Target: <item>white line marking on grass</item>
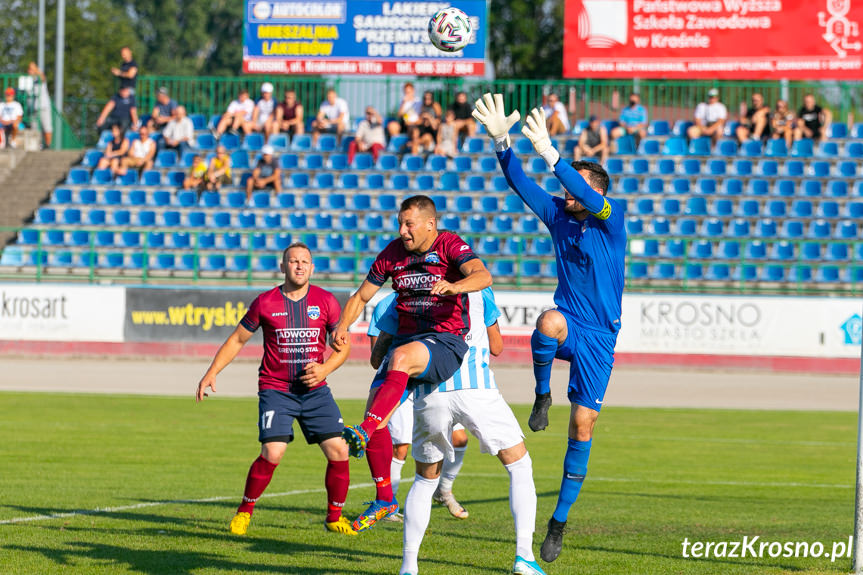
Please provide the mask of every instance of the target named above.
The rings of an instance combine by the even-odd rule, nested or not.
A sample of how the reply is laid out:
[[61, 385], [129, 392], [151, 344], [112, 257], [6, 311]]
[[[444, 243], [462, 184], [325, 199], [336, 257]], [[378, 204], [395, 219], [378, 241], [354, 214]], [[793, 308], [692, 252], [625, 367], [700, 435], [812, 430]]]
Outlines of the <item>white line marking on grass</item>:
[[[670, 479], [665, 480], [632, 478], [594, 477], [588, 475], [585, 480], [586, 481], [640, 483], [650, 484], [724, 486], [757, 487], [793, 487], [839, 489], [852, 489], [854, 484], [833, 484], [790, 482], [759, 482], [737, 481], [713, 481]], [[498, 477], [500, 474], [462, 473], [458, 477]], [[534, 478], [552, 478], [552, 476], [540, 476], [534, 475]]]
[[[148, 502], [122, 506], [99, 508], [88, 510], [82, 510], [13, 518], [0, 521], [1, 525], [82, 516], [108, 513], [175, 504], [188, 504], [205, 503], [240, 499], [235, 495], [194, 499], [167, 500]], [[297, 490], [275, 493], [264, 493], [260, 498], [270, 498], [326, 492], [326, 488], [315, 488], [313, 489]], [[375, 483], [362, 483], [349, 486], [349, 490], [372, 487]], [[411, 483], [414, 478], [402, 479], [402, 483]]]

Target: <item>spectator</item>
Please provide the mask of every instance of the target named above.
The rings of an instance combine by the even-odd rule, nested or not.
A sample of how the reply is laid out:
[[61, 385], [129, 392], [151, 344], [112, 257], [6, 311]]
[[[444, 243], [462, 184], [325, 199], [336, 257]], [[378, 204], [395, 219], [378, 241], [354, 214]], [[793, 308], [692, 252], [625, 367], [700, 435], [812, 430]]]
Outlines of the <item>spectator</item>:
[[194, 190], [199, 191], [204, 188], [207, 177], [207, 166], [200, 154], [195, 154], [190, 170], [187, 176], [184, 180], [183, 185], [184, 190]]
[[35, 62], [30, 62], [28, 68], [28, 75], [34, 78], [33, 109], [38, 111], [41, 131], [43, 135], [44, 145], [46, 149], [51, 147], [53, 134], [53, 129], [52, 106], [45, 75], [39, 68]]
[[576, 162], [582, 160], [582, 158], [598, 158], [601, 164], [606, 164], [609, 154], [609, 146], [608, 133], [605, 127], [601, 125], [599, 118], [594, 115], [590, 116], [588, 125], [580, 134], [578, 143], [575, 148], [574, 153], [574, 158]]
[[313, 131], [312, 138], [313, 145], [316, 146], [319, 137], [321, 133], [327, 133], [336, 134], [339, 141], [342, 135], [347, 128], [350, 120], [348, 104], [345, 100], [339, 97], [334, 89], [330, 88], [327, 92], [326, 98], [321, 104], [316, 118], [312, 124]]
[[463, 91], [456, 93], [455, 100], [449, 109], [454, 112], [455, 118], [455, 127], [459, 137], [471, 137], [475, 135], [477, 127], [476, 122], [472, 115], [473, 106], [468, 103], [467, 94]]
[[246, 189], [247, 195], [250, 199], [254, 190], [271, 188], [277, 193], [281, 192], [282, 187], [281, 182], [281, 174], [279, 166], [274, 156], [274, 148], [270, 145], [264, 145], [262, 148], [262, 156], [258, 161], [251, 175], [246, 182]]
[[126, 138], [124, 129], [118, 124], [112, 124], [111, 129], [113, 138], [108, 143], [97, 165], [97, 169], [104, 169], [109, 168], [114, 175], [117, 175], [120, 169], [122, 160], [125, 158], [129, 151], [129, 140]]
[[136, 83], [138, 72], [138, 67], [133, 57], [132, 50], [127, 46], [121, 47], [121, 63], [119, 68], [111, 68], [111, 74], [118, 78], [120, 83], [118, 91], [123, 88], [129, 88], [131, 95], [134, 95], [136, 90]]
[[777, 100], [775, 110], [771, 116], [770, 120], [771, 126], [771, 137], [774, 139], [784, 139], [789, 150], [791, 146], [795, 127], [795, 119], [793, 114], [788, 108], [788, 103], [784, 100]]
[[261, 85], [261, 97], [256, 104], [252, 116], [252, 130], [262, 132], [266, 137], [274, 132], [276, 103], [273, 97], [273, 84], [266, 82]]
[[4, 95], [4, 101], [0, 107], [0, 127], [4, 133], [7, 147], [16, 148], [17, 144], [16, 140], [20, 124], [23, 118], [23, 109], [20, 103], [15, 100], [15, 90], [11, 86], [6, 88]]
[[832, 118], [831, 111], [823, 109], [817, 105], [814, 95], [810, 93], [805, 95], [804, 100], [804, 105], [800, 109], [797, 116], [797, 126], [794, 132], [794, 139], [797, 140], [808, 138], [818, 143], [825, 136]]
[[458, 152], [458, 124], [456, 118], [456, 112], [451, 108], [445, 112], [444, 120], [440, 125], [438, 131], [435, 152], [437, 154], [452, 158], [456, 156]]
[[276, 125], [273, 133], [285, 132], [292, 136], [305, 133], [304, 114], [304, 109], [301, 103], [297, 100], [295, 90], [288, 90], [285, 94], [283, 102], [278, 105], [276, 112]]
[[216, 154], [211, 160], [207, 170], [206, 187], [209, 190], [218, 191], [222, 185], [232, 185], [231, 168], [231, 160], [224, 145], [217, 145]]
[[565, 106], [560, 100], [556, 93], [552, 93], [548, 95], [547, 104], [544, 108], [546, 114], [548, 131], [551, 136], [565, 133], [570, 130], [570, 124], [567, 111]]
[[225, 113], [220, 120], [214, 135], [218, 140], [228, 130], [239, 133], [241, 130], [246, 134], [253, 132], [253, 125], [252, 120], [255, 108], [255, 103], [250, 99], [248, 90], [243, 89], [238, 93], [238, 98], [230, 103]]
[[420, 100], [416, 97], [413, 83], [408, 82], [403, 85], [403, 96], [397, 114], [398, 119], [389, 123], [387, 129], [390, 137], [401, 134], [405, 134], [410, 138], [414, 129], [418, 124], [421, 105]]
[[185, 106], [177, 106], [173, 118], [165, 127], [163, 131], [163, 144], [164, 148], [178, 151], [181, 158], [194, 144], [194, 126], [192, 120], [187, 117]]
[[139, 133], [139, 138], [133, 141], [130, 147], [129, 153], [123, 158], [117, 175], [124, 176], [130, 168], [142, 171], [152, 169], [157, 149], [156, 142], [150, 136], [150, 129], [146, 126], [141, 126]]
[[635, 147], [637, 148], [642, 138], [646, 137], [648, 125], [648, 113], [646, 109], [640, 102], [640, 95], [637, 93], [632, 93], [629, 98], [629, 106], [620, 111], [619, 120], [619, 126], [613, 128], [610, 135], [613, 141], [616, 141], [623, 136], [629, 135], [634, 138]]
[[719, 99], [719, 94], [717, 89], [710, 89], [708, 92], [708, 98], [707, 102], [702, 102], [698, 104], [695, 110], [694, 119], [695, 123], [687, 131], [687, 135], [690, 140], [696, 139], [703, 136], [710, 137], [714, 145], [722, 135], [728, 115], [727, 108]]
[[129, 129], [137, 126], [138, 122], [137, 106], [135, 98], [131, 93], [131, 89], [127, 86], [123, 86], [105, 105], [96, 123], [97, 127], [101, 129], [109, 129], [115, 124], [119, 125], [124, 132]]
[[370, 152], [375, 162], [376, 162], [380, 153], [385, 147], [386, 143], [384, 130], [380, 114], [373, 107], [368, 106], [365, 111], [365, 118], [359, 123], [354, 140], [350, 142], [348, 153], [348, 164], [352, 163], [357, 152], [365, 153]]
[[166, 125], [171, 121], [178, 106], [177, 102], [170, 97], [168, 90], [164, 87], [160, 87], [157, 92], [157, 102], [152, 111], [150, 121], [150, 129], [156, 132], [163, 130]]
[[739, 143], [742, 144], [749, 139], [757, 140], [761, 141], [769, 139], [771, 130], [770, 115], [770, 108], [765, 104], [763, 96], [759, 93], [753, 93], [751, 97], [751, 105], [746, 109], [745, 114], [739, 117], [739, 122], [736, 132], [736, 136]]
[[432, 91], [425, 91], [423, 97], [420, 110], [420, 119], [411, 139], [411, 153], [415, 154], [419, 153], [421, 147], [427, 151], [432, 151], [436, 146], [438, 129], [442, 115], [441, 105], [435, 101]]

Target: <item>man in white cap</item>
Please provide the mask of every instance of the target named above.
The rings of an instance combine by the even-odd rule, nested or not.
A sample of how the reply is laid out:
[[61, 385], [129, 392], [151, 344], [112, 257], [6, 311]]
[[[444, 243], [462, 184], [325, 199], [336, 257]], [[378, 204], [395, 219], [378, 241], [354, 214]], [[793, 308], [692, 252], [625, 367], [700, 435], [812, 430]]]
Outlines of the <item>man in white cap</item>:
[[277, 132], [277, 127], [275, 124], [275, 116], [276, 102], [273, 96], [273, 85], [269, 82], [264, 82], [261, 87], [261, 97], [256, 103], [252, 118], [253, 130], [264, 133], [265, 137]]
[[282, 187], [281, 180], [281, 174], [279, 166], [274, 154], [274, 148], [270, 145], [264, 145], [262, 149], [262, 155], [258, 161], [251, 175], [247, 180], [246, 185], [247, 196], [250, 198], [254, 191], [271, 188], [277, 193], [281, 192]]
[[158, 89], [157, 94], [157, 100], [156, 104], [152, 110], [150, 122], [150, 127], [153, 132], [157, 132], [162, 131], [173, 118], [178, 105], [176, 101], [170, 97], [168, 89], [163, 86]]
[[728, 116], [728, 112], [726, 106], [720, 101], [718, 89], [709, 89], [707, 102], [702, 102], [698, 104], [695, 110], [694, 124], [687, 131], [687, 135], [690, 140], [696, 139], [700, 137], [710, 137], [714, 145], [723, 134], [726, 121]]

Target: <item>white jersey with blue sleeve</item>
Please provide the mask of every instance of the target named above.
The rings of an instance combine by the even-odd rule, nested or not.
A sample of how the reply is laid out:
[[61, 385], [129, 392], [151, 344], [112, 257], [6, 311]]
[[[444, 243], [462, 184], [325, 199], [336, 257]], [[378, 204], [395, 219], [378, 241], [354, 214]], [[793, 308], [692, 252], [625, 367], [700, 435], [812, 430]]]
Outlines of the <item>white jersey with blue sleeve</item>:
[[[395, 309], [394, 303], [398, 295], [398, 292], [393, 292], [377, 303], [373, 311], [367, 330], [368, 337], [378, 337], [382, 331], [393, 335], [397, 332], [398, 324], [398, 318]], [[388, 314], [391, 309], [393, 313]]]

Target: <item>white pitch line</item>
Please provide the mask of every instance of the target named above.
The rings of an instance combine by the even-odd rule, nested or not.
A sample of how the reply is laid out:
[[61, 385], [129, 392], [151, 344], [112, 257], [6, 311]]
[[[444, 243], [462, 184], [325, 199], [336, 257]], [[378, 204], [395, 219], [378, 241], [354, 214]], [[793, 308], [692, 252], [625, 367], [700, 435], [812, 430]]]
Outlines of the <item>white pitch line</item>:
[[[0, 520], [0, 525], [82, 516], [108, 513], [175, 504], [189, 504], [204, 503], [238, 499], [236, 495], [194, 499], [167, 500], [141, 503], [131, 505], [91, 509], [23, 517]], [[275, 493], [264, 493], [260, 498], [268, 498], [290, 496], [325, 492], [326, 488], [315, 488], [313, 489], [297, 490]], [[374, 483], [362, 483], [349, 486], [349, 490], [372, 487]], [[402, 483], [410, 483], [414, 478], [402, 479]]]
[[[835, 484], [788, 482], [758, 482], [736, 481], [709, 481], [674, 479], [663, 480], [651, 479], [603, 477], [594, 477], [587, 475], [585, 481], [614, 482], [637, 483], [664, 485], [693, 485], [716, 486], [763, 487], [774, 487], [778, 488], [785, 487], [842, 489], [854, 489], [854, 484]], [[462, 473], [458, 477], [498, 477], [500, 474]], [[543, 479], [557, 478], [560, 476], [542, 476]], [[540, 476], [534, 475], [535, 480]]]

